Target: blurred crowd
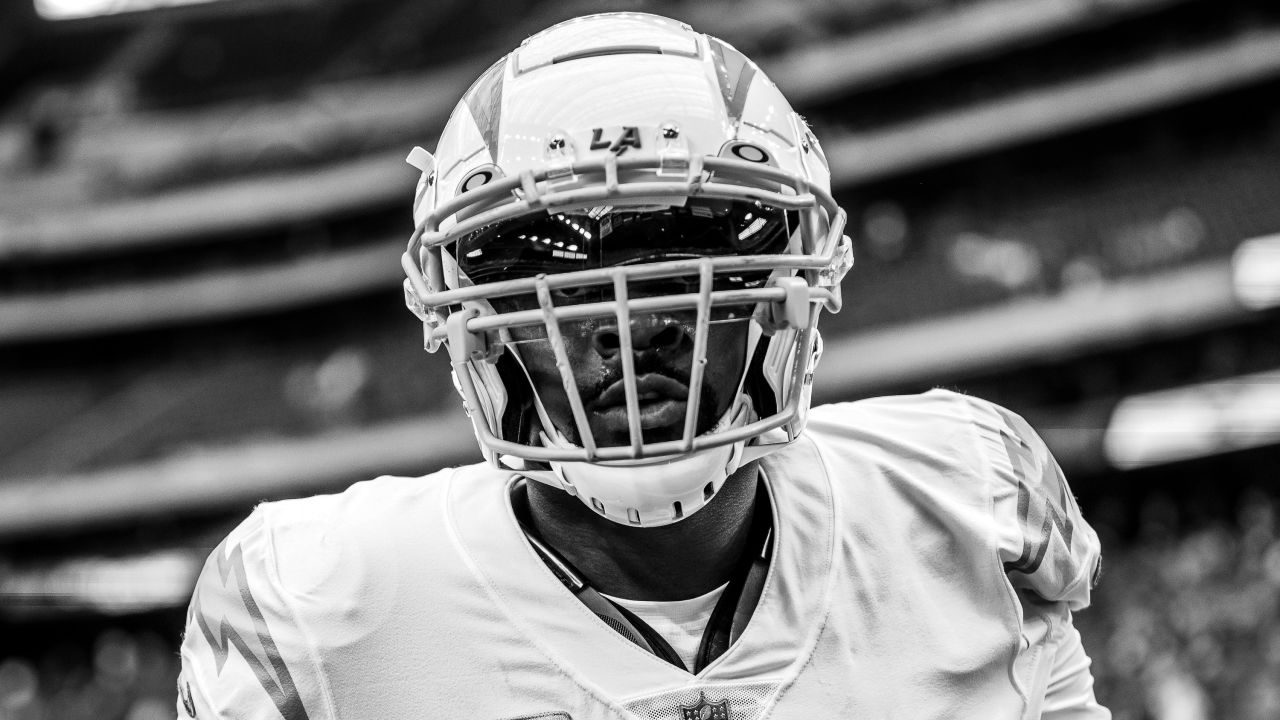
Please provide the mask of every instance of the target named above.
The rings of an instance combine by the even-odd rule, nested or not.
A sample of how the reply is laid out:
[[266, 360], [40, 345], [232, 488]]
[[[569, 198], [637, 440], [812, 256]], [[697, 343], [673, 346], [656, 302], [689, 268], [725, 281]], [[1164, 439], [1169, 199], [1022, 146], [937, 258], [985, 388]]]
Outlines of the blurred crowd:
[[[1104, 544], [1104, 572], [1093, 607], [1075, 619], [1092, 657], [1098, 699], [1111, 708], [1116, 720], [1273, 720], [1280, 717], [1280, 502], [1270, 493], [1244, 493], [1234, 516], [1191, 522], [1171, 497], [1154, 493], [1142, 500], [1136, 528], [1112, 519], [1125, 510], [1103, 504], [1093, 515]], [[137, 626], [125, 630], [104, 621], [102, 630], [82, 642], [60, 642], [33, 656], [0, 657], [0, 720], [172, 720], [175, 710], [176, 632]]]
[[[320, 167], [421, 141], [421, 118], [433, 104], [403, 91], [400, 80], [449, 82], [456, 63], [487, 61], [531, 30], [577, 12], [633, 6], [620, 0], [486, 0], [442, 4], [365, 0], [316, 5], [282, 3], [273, 16], [254, 3], [228, 4], [227, 16], [85, 26], [72, 31], [20, 20], [19, 2], [0, 5], [0, 109], [0, 209], [42, 207], [58, 220], [68, 206], [100, 201], [112, 220], [116, 200], [142, 200], [223, 180]], [[1280, 122], [1274, 77], [1260, 85], [1246, 86], [1197, 105], [993, 157], [945, 168], [935, 177], [861, 187], [850, 215], [865, 272], [828, 328], [849, 332], [1024, 296], [1101, 287], [1103, 281], [1178, 267], [1225, 253], [1242, 239], [1275, 231]], [[93, 352], [67, 354], [61, 345], [21, 363], [10, 348], [0, 368], [0, 477], [54, 477], [165, 457], [193, 447], [370, 425], [422, 413], [421, 399], [452, 397], [445, 374], [421, 373], [421, 348], [406, 332], [406, 316], [381, 304], [399, 300], [398, 276], [380, 295], [224, 330], [195, 323], [158, 350], [128, 337], [73, 336]], [[1098, 696], [1118, 720], [1277, 720], [1280, 709], [1280, 491], [1244, 493], [1232, 507], [1205, 517], [1178, 493], [1099, 501], [1089, 516], [1104, 541], [1104, 573], [1093, 607], [1076, 618], [1091, 657]], [[1280, 26], [1275, 4], [1245, 0], [1201, 4], [1128, 0], [1092, 0], [1099, 13], [1074, 40], [1045, 39], [1019, 54], [966, 61], [932, 75], [904, 64], [890, 83], [812, 94], [805, 111], [820, 129], [865, 134], [1115, 70], [1166, 53], [1172, 55]], [[69, 632], [54, 617], [22, 624], [0, 609], [0, 720], [173, 720], [180, 608], [156, 618], [128, 615], [76, 616]], [[0, 274], [0, 294], [22, 301], [75, 286], [117, 288], [125, 298], [156, 280], [319, 256], [404, 233], [403, 205], [376, 198], [363, 207], [281, 228], [272, 202], [253, 206], [265, 220], [234, 233], [211, 221], [192, 224], [161, 245], [122, 243], [108, 255], [94, 233], [68, 235], [67, 249], [10, 261]], [[780, 67], [791, 54], [910, 17], [946, 13], [975, 0], [651, 0], [645, 9], [679, 16]], [[1261, 340], [1210, 338], [1202, 355], [1155, 344], [1112, 367], [1098, 360], [1076, 374], [1029, 369], [1020, 385], [1001, 378], [1010, 405], [1084, 402], [1187, 380], [1271, 368], [1274, 332], [1251, 330]], [[1186, 5], [1187, 9], [1109, 26], [1102, 21], [1109, 6]], [[7, 230], [13, 247], [38, 249], [40, 240], [19, 223]]]
[[1093, 660], [1097, 694], [1119, 720], [1208, 720], [1213, 717], [1240, 720], [1276, 720], [1280, 715], [1280, 506], [1272, 496], [1256, 491], [1243, 494], [1234, 519], [1217, 518], [1187, 529], [1176, 504], [1169, 496], [1155, 495], [1143, 501], [1136, 538], [1127, 542], [1113, 535], [1108, 525], [1100, 524], [1104, 547], [1104, 574], [1092, 608], [1076, 618]]
[[57, 642], [36, 657], [11, 657], [0, 659], [0, 720], [171, 720], [175, 717], [176, 679], [179, 670], [174, 638], [156, 631], [106, 628], [86, 645]]

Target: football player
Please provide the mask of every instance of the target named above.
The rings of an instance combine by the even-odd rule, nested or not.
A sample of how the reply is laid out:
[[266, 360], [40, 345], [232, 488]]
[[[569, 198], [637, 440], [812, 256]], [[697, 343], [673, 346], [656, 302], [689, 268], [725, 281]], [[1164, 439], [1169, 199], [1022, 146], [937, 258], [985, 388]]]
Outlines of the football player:
[[414, 202], [415, 229], [403, 260], [407, 304], [423, 323], [427, 350], [444, 348], [486, 462], [414, 478], [379, 478], [335, 495], [260, 505], [210, 556], [190, 604], [179, 685], [178, 717], [307, 720], [686, 718], [732, 720], [811, 718], [1104, 718], [1071, 613], [1088, 605], [1100, 549], [1046, 447], [1021, 418], [981, 400], [945, 391], [809, 408], [811, 382], [820, 356], [819, 315], [840, 309], [840, 280], [852, 263], [844, 213], [830, 195], [828, 163], [815, 136], [759, 68], [729, 45], [664, 17], [620, 12], [579, 18], [536, 34], [485, 72], [458, 103], [433, 154], [417, 148], [408, 159], [422, 171]]

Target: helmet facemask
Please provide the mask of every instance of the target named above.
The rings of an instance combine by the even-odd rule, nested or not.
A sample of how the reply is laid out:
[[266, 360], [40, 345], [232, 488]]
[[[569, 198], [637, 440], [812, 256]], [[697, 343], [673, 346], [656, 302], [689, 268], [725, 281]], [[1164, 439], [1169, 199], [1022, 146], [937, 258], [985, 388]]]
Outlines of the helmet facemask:
[[[578, 390], [589, 410], [599, 400], [609, 407], [607, 419], [589, 411], [587, 426], [579, 429], [570, 410], [572, 405], [550, 360], [555, 356], [546, 324], [511, 325], [506, 349], [530, 378], [531, 388], [517, 409], [514, 395], [507, 410], [539, 421], [553, 445], [645, 446], [682, 439], [686, 424], [699, 436], [721, 421], [742, 390], [747, 358], [760, 333], [747, 330], [754, 308], [752, 303], [712, 305], [704, 316], [694, 307], [630, 314], [630, 327], [623, 325], [614, 306], [620, 293], [631, 303], [700, 295], [698, 274], [629, 281], [620, 273], [611, 283], [570, 285], [549, 290], [552, 307], [583, 313], [596, 306], [597, 312], [557, 323], [561, 342], [578, 377]], [[754, 203], [693, 201], [680, 206], [655, 208], [593, 208], [583, 212], [539, 215], [483, 228], [459, 240], [455, 247], [459, 280], [481, 284], [571, 272], [746, 254], [785, 254], [797, 216]], [[765, 287], [773, 273], [764, 269], [712, 275], [712, 293]], [[535, 293], [490, 296], [488, 309], [506, 318], [522, 312], [540, 317], [542, 307]], [[664, 398], [685, 401], [699, 371], [701, 390], [687, 418], [655, 408]], [[698, 362], [700, 333], [706, 330], [702, 345], [718, 349], [711, 362]], [[620, 416], [625, 412], [639, 420], [640, 434], [634, 438]], [[631, 376], [637, 397], [623, 400]]]
[[[703, 196], [690, 199], [686, 183], [676, 183], [667, 206], [647, 196], [639, 207], [617, 196], [612, 204], [554, 207], [520, 215], [500, 206], [479, 212], [443, 231], [432, 231], [430, 219], [414, 235], [406, 259], [408, 303], [427, 322], [427, 348], [448, 345], [456, 380], [487, 458], [493, 463], [532, 471], [555, 468], [554, 483], [578, 495], [581, 489], [563, 469], [574, 464], [650, 469], [671, 476], [675, 460], [693, 456], [722, 467], [710, 474], [723, 480], [742, 460], [745, 446], [778, 429], [774, 443], [791, 442], [802, 429], [817, 346], [816, 322], [823, 307], [839, 308], [838, 278], [849, 247], [842, 239], [843, 212], [813, 192], [751, 197], [738, 188], [719, 196], [707, 192], [715, 183], [703, 181]], [[646, 430], [639, 377], [652, 367], [638, 366], [630, 332], [615, 333], [628, 428], [624, 440], [599, 443], [566, 348], [566, 336], [580, 341], [603, 322], [621, 330], [656, 316], [681, 326], [692, 344], [687, 368], [665, 368], [689, 389], [678, 432]], [[727, 397], [705, 393], [704, 375], [717, 326], [744, 323], [741, 371]], [[552, 432], [546, 397], [538, 397], [524, 359], [531, 351], [551, 355], [561, 375], [563, 393], [556, 399], [567, 405], [571, 423]], [[668, 523], [692, 512], [690, 501], [662, 503]], [[608, 515], [633, 525], [642, 512], [628, 506]], [[707, 159], [730, 170], [746, 170], [744, 161]], [[719, 487], [698, 484], [705, 503]], [[527, 204], [528, 192], [521, 199], [509, 190], [515, 207]], [[416, 272], [415, 256], [424, 260], [426, 274]], [[597, 511], [608, 502], [584, 497]], [[444, 290], [431, 292], [430, 276]], [[724, 406], [709, 411], [704, 401]]]

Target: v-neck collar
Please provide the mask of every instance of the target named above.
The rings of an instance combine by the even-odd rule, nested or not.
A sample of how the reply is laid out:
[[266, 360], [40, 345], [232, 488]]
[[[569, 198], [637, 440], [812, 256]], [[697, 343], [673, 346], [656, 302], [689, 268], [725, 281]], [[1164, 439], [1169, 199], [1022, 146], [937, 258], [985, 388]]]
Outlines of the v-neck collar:
[[832, 580], [833, 532], [836, 511], [830, 481], [814, 444], [805, 437], [761, 460], [763, 481], [773, 503], [774, 553], [755, 613], [737, 641], [698, 675], [690, 674], [641, 649], [609, 627], [577, 599], [556, 579], [524, 537], [510, 503], [510, 489], [520, 476], [498, 473], [484, 465], [461, 469], [451, 477], [448, 495], [450, 529], [472, 570], [511, 621], [529, 641], [566, 672], [601, 694], [600, 700], [617, 702], [690, 685], [734, 681], [785, 681], [799, 671], [810, 654], [827, 613]]

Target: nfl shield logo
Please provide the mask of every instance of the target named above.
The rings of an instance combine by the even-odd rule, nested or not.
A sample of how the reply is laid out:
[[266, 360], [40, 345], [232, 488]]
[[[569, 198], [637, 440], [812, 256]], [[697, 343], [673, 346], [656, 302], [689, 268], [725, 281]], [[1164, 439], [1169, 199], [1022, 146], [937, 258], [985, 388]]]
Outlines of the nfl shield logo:
[[680, 705], [681, 720], [729, 720], [729, 708], [727, 698], [715, 703], [708, 702], [704, 693], [700, 693], [699, 701], [692, 705]]

